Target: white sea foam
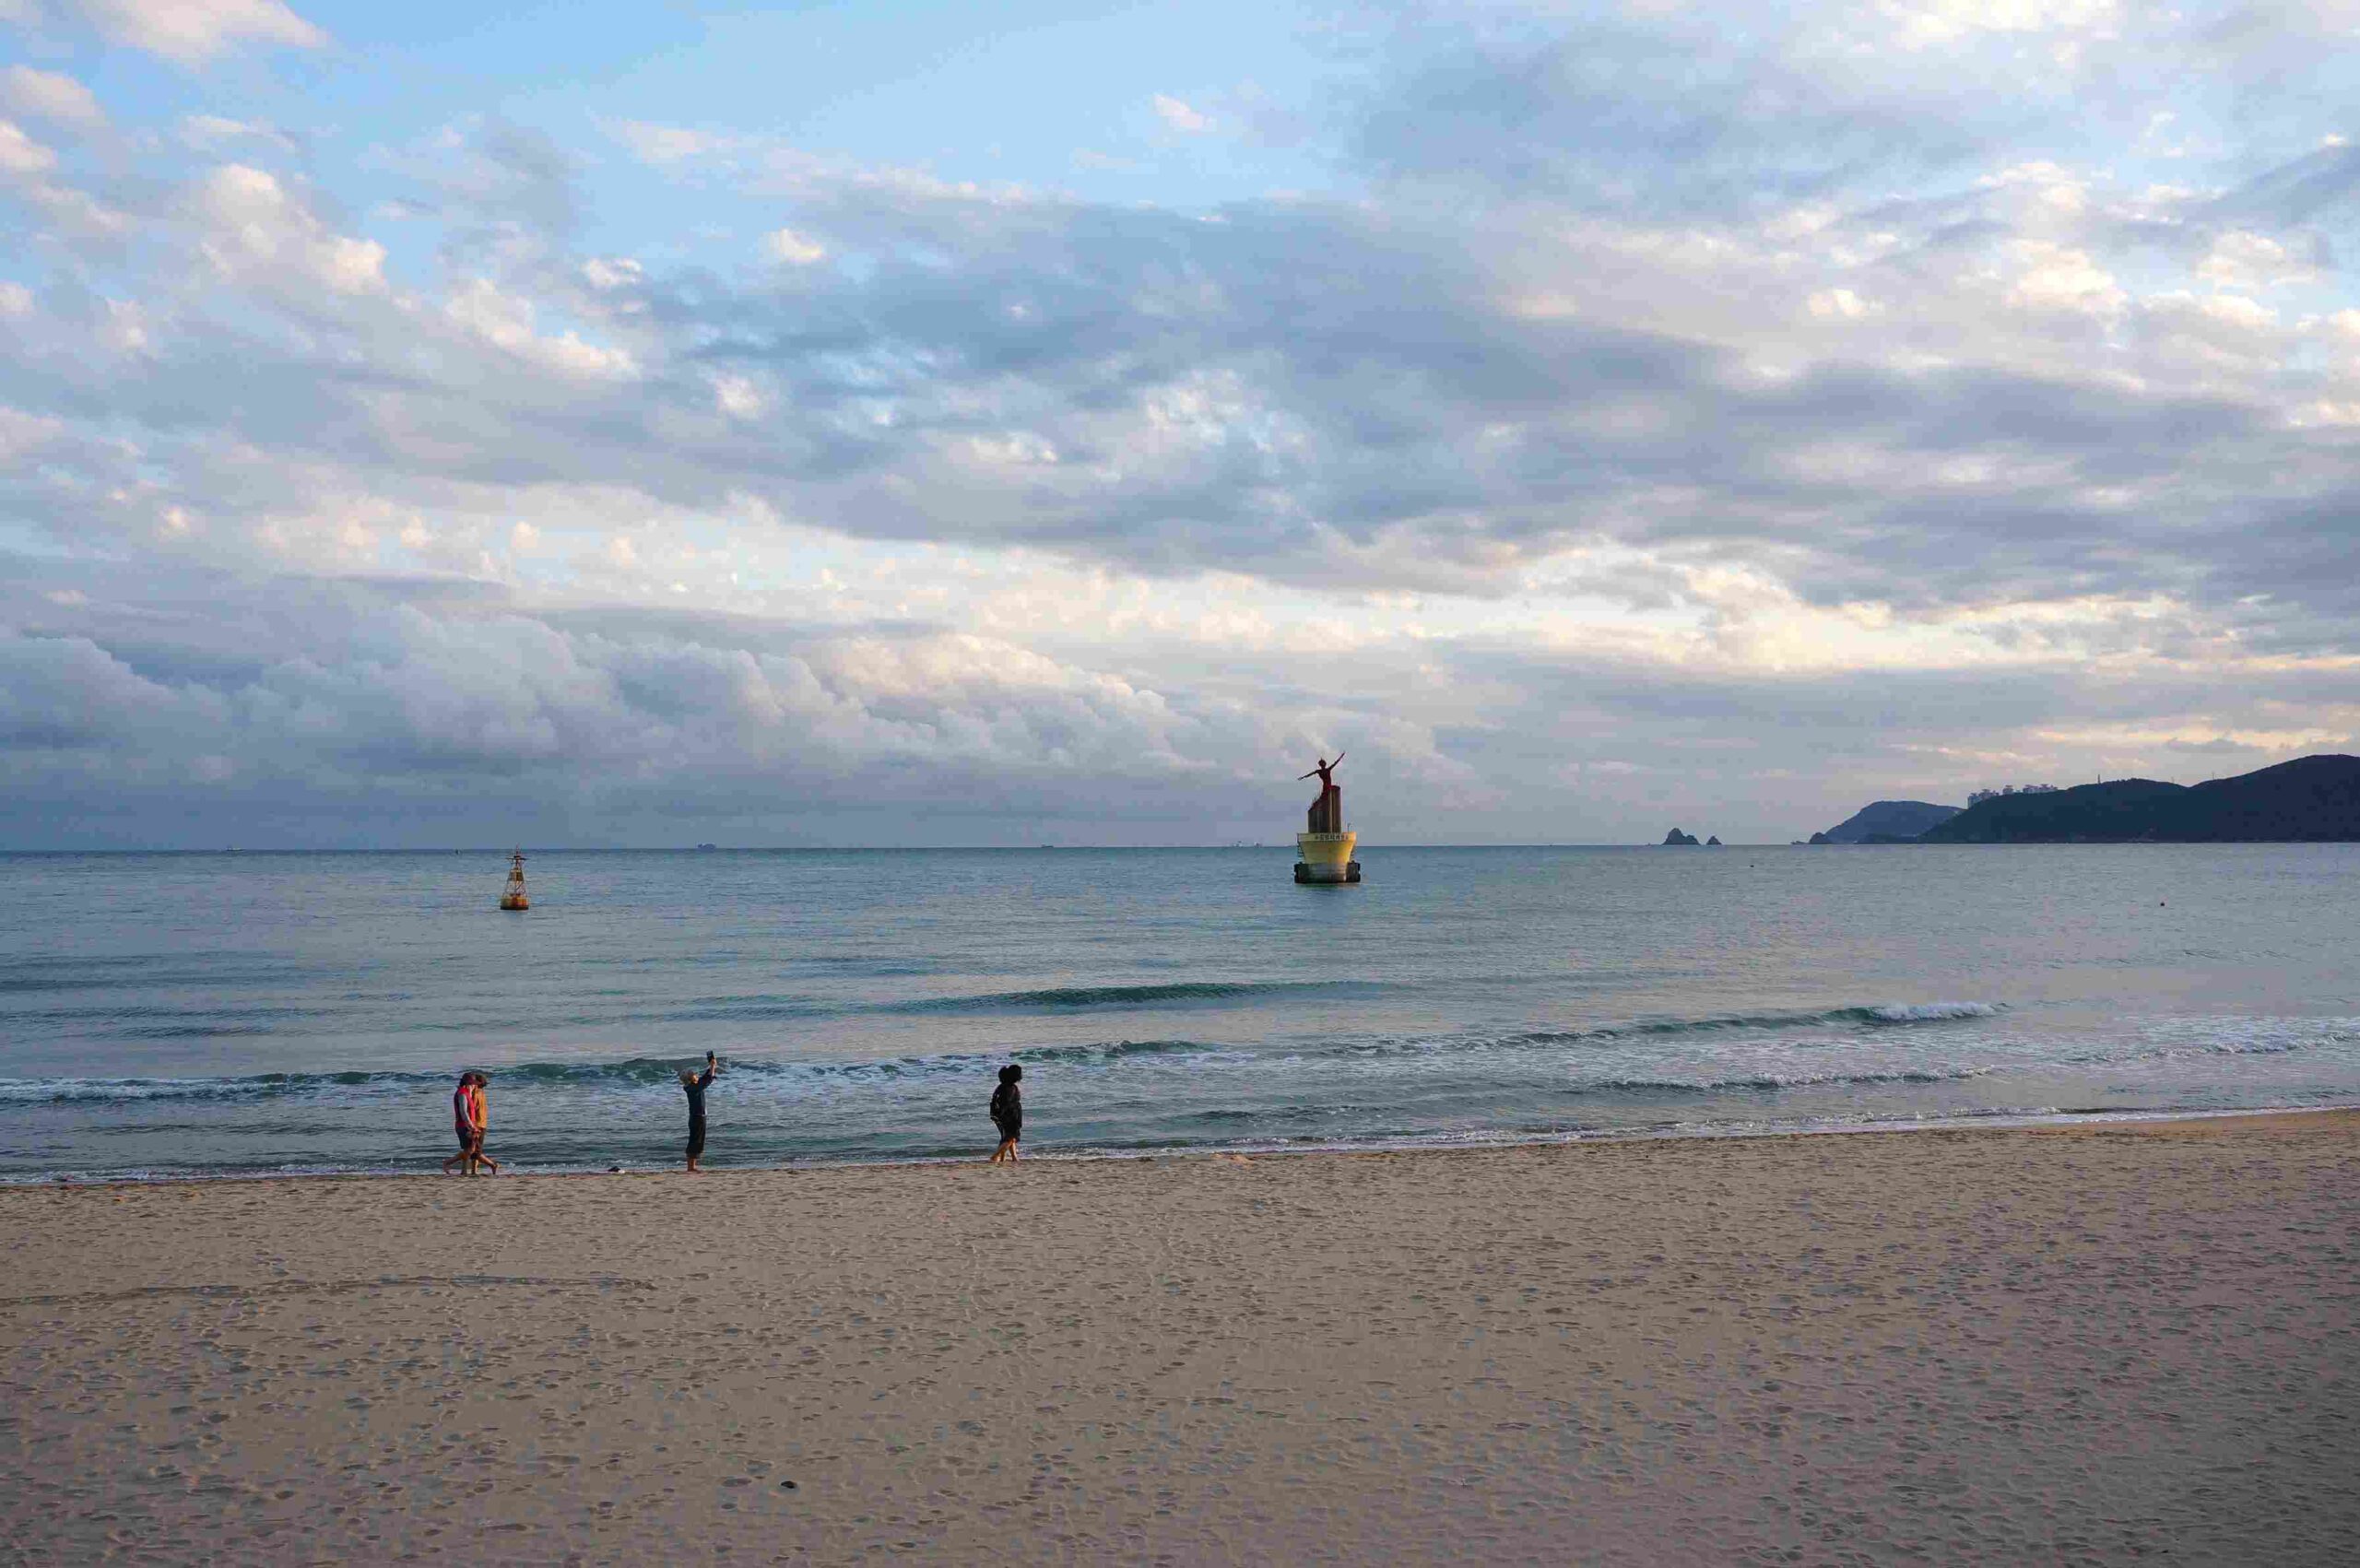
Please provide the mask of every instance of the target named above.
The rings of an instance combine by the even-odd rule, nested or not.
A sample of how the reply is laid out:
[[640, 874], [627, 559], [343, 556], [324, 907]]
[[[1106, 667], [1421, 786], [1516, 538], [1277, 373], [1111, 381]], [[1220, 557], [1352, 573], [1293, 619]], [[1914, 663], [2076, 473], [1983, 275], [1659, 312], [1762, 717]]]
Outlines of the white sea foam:
[[1893, 1003], [1876, 1006], [1867, 1009], [1870, 1015], [1880, 1021], [1898, 1023], [1957, 1020], [1997, 1016], [2003, 1009], [2000, 1005], [1970, 1001], [1940, 1001], [1916, 1004]]

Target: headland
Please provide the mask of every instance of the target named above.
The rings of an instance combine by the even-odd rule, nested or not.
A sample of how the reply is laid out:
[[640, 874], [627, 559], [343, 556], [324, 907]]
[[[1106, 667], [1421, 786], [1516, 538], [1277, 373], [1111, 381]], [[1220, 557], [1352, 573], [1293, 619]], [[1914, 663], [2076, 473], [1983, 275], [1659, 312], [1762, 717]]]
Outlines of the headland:
[[2144, 779], [2124, 779], [2060, 789], [1988, 796], [1923, 830], [1917, 842], [1934, 843], [2164, 842], [2190, 843], [2283, 842], [2310, 843], [2360, 841], [2360, 757], [2322, 754], [2191, 786]]

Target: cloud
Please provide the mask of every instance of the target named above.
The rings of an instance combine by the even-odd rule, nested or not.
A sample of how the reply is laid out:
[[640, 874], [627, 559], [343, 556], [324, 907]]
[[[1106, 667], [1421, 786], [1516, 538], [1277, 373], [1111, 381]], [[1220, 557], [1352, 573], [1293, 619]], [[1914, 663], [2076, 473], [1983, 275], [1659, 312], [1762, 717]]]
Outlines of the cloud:
[[201, 179], [193, 194], [192, 209], [204, 227], [201, 253], [223, 276], [279, 275], [319, 286], [333, 293], [350, 295], [382, 292], [386, 285], [383, 270], [385, 248], [376, 242], [334, 232], [301, 197], [273, 173], [244, 164], [218, 165]]
[[177, 125], [182, 139], [193, 147], [205, 151], [213, 151], [237, 142], [254, 142], [291, 151], [301, 150], [298, 141], [275, 126], [206, 113], [184, 115]]
[[[595, 806], [638, 820], [736, 819], [782, 828], [796, 815], [774, 805], [781, 796], [862, 809], [926, 797], [946, 781], [968, 780], [975, 803], [958, 818], [971, 831], [1016, 775], [1071, 805], [1113, 780], [1147, 799], [1235, 785], [1240, 755], [1257, 749], [1257, 720], [1227, 704], [1176, 706], [1155, 690], [990, 639], [950, 634], [766, 635], [751, 645], [717, 627], [604, 619], [568, 624], [466, 601], [391, 603], [360, 587], [288, 584], [256, 624], [270, 640], [215, 652], [158, 639], [153, 610], [145, 635], [122, 652], [74, 632], [0, 637], [0, 726], [11, 784], [29, 796], [77, 786], [94, 760], [138, 744], [141, 783], [181, 787], [204, 766], [277, 799], [327, 800], [362, 790], [386, 802], [395, 835], [411, 808], [431, 826], [461, 780], [482, 778], [503, 798], [522, 790], [551, 796], [558, 810]], [[105, 619], [108, 610], [81, 604], [54, 612]]]
[[[1535, 809], [1569, 837], [1659, 839], [1670, 808], [1723, 834], [1794, 837], [1882, 793], [1952, 799], [1984, 783], [2189, 767], [2224, 737], [2263, 758], [2359, 728], [2360, 591], [2345, 560], [2360, 416], [2360, 309], [2338, 259], [2352, 241], [2333, 71], [2260, 29], [2229, 41], [2084, 6], [1807, 7], [1744, 34], [1683, 7], [1561, 17], [1436, 8], [1368, 41], [1299, 116], [1290, 174], [1325, 159], [1327, 188], [1171, 206], [1100, 169], [1092, 192], [811, 149], [750, 132], [608, 123], [636, 168], [495, 114], [465, 114], [351, 171], [303, 131], [192, 114], [170, 136], [77, 145], [13, 100], [0, 165], [27, 265], [0, 289], [0, 616], [23, 749], [0, 793], [33, 835], [95, 800], [119, 837], [209, 811], [331, 836], [358, 816], [431, 841], [521, 811], [597, 838], [898, 836], [922, 802], [926, 832], [1030, 843], [1045, 816], [1125, 837], [1235, 837], [1294, 817], [1292, 753], [1343, 743], [1368, 760], [1371, 817], [1396, 837], [1529, 837]], [[1245, 88], [1182, 105], [1251, 169]], [[709, 219], [710, 234], [646, 227], [668, 201]], [[2170, 112], [2169, 153], [2139, 138]]]
[[96, 98], [83, 84], [69, 77], [17, 65], [0, 73], [0, 102], [17, 112], [86, 132], [103, 129], [107, 119]]
[[0, 120], [0, 174], [18, 176], [32, 176], [45, 173], [55, 166], [57, 159], [52, 149], [28, 136], [18, 126], [6, 120]]
[[1158, 118], [1170, 129], [1190, 135], [1205, 134], [1215, 127], [1211, 118], [1180, 99], [1159, 93], [1152, 96], [1151, 107]]
[[724, 830], [750, 842], [1036, 843], [1046, 822], [1067, 837], [1207, 842], [1281, 831], [1300, 812], [1299, 754], [1350, 744], [1363, 829], [1395, 842], [1447, 821], [1460, 838], [1655, 839], [1670, 811], [1711, 819], [1725, 838], [1792, 836], [1853, 809], [1863, 775], [1941, 799], [1979, 784], [2118, 770], [2206, 776], [2223, 737], [2243, 745], [2238, 766], [2341, 742], [2360, 717], [2360, 696], [2330, 672], [2255, 672], [2248, 697], [2307, 721], [2294, 729], [2236, 718], [2201, 661], [2146, 661], [2130, 679], [2083, 656], [1982, 669], [1776, 672], [1727, 663], [1669, 664], [1625, 649], [1548, 649], [1505, 638], [1369, 642], [1301, 686], [1246, 643], [1201, 661], [1166, 654], [1152, 676], [1005, 636], [878, 624], [827, 629], [784, 619], [594, 607], [555, 611], [448, 581], [200, 578], [169, 585], [114, 569], [84, 572], [85, 587], [4, 604], [17, 631], [0, 635], [0, 784], [13, 802], [11, 842], [144, 842], [187, 831], [254, 843], [476, 842], [524, 817], [579, 842], [682, 843]]
[[185, 66], [203, 66], [227, 52], [251, 43], [316, 49], [327, 43], [326, 35], [278, 0], [66, 0], [67, 5], [109, 41], [145, 50]]
[[763, 244], [765, 251], [775, 259], [797, 266], [808, 266], [823, 260], [828, 253], [825, 246], [787, 228], [780, 228], [764, 236]]
[[712, 131], [645, 122], [626, 120], [610, 123], [607, 129], [638, 159], [655, 166], [672, 166], [720, 153], [741, 145], [742, 138]]
[[2312, 256], [2302, 254], [2285, 242], [2262, 234], [2233, 230], [2216, 235], [2207, 254], [2196, 268], [2198, 277], [2224, 287], [2265, 289], [2314, 281], [2320, 276], [2320, 266]]
[[2268, 171], [2220, 198], [2212, 209], [2224, 218], [2261, 220], [2282, 224], [2300, 224], [2349, 208], [2360, 188], [2360, 145], [2332, 142]]
[[443, 306], [446, 316], [463, 330], [543, 370], [567, 375], [598, 378], [628, 378], [637, 369], [628, 349], [588, 343], [572, 329], [554, 336], [536, 331], [536, 308], [532, 301], [505, 292], [489, 278], [471, 277], [456, 286]]

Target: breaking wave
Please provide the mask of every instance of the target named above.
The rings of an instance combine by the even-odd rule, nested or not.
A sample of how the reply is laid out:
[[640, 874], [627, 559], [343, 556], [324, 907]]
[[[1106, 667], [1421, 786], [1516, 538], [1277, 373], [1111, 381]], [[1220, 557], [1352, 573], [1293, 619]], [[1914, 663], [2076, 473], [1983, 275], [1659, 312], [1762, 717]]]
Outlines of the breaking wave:
[[879, 1005], [873, 1011], [918, 1014], [939, 1013], [1049, 1011], [1178, 1005], [1287, 996], [1362, 996], [1377, 995], [1388, 988], [1377, 982], [1334, 981], [1330, 982], [1198, 982], [1042, 988], [927, 999]]
[[1825, 1009], [1719, 1015], [1691, 1019], [1652, 1019], [1579, 1029], [1530, 1031], [1515, 1037], [1521, 1043], [1541, 1043], [1614, 1040], [1754, 1030], [1770, 1031], [1847, 1025], [1871, 1027], [1911, 1025], [1996, 1017], [2007, 1011], [2004, 1004], [1970, 1001], [1858, 1005]]

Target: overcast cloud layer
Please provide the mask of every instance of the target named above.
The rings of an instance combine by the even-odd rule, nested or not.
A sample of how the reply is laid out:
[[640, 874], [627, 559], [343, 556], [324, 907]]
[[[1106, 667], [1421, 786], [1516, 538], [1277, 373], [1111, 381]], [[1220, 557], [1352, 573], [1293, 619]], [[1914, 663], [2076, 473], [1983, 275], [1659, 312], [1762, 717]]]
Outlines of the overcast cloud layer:
[[[2360, 234], [2360, 4], [2138, 6], [2104, 0], [1894, 0], [1793, 7], [1444, 6], [1363, 26], [1325, 11], [1175, 15], [1082, 42], [1044, 6], [1012, 9], [1009, 27], [759, 111], [689, 75], [745, 50], [722, 22], [663, 9], [670, 37], [566, 40], [579, 68], [510, 66], [500, 41], [381, 38], [376, 10], [248, 0], [0, 1], [0, 845], [1275, 843], [1297, 825], [1312, 757], [1343, 747], [1355, 824], [1376, 842], [1634, 842], [1677, 825], [1738, 841], [1797, 838], [1882, 796], [1957, 801], [1978, 786], [2136, 773], [2190, 782], [2360, 742], [2360, 317], [2346, 263]], [[940, 149], [920, 158], [856, 102], [869, 88], [932, 94]], [[1229, 77], [1157, 78], [1183, 30], [1226, 26]], [[824, 54], [826, 18], [786, 18], [765, 45]]]

